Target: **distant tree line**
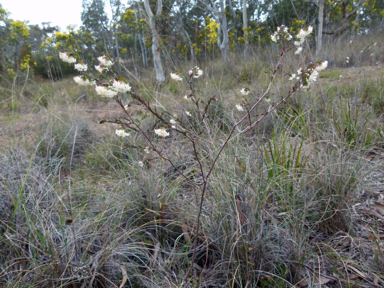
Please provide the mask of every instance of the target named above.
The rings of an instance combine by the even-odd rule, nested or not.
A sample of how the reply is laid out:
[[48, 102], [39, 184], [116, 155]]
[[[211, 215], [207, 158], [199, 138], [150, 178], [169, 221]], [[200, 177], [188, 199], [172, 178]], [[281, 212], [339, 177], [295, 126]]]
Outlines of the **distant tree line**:
[[[83, 24], [79, 27], [69, 26], [66, 32], [60, 32], [60, 27], [52, 27], [49, 22], [38, 25], [29, 25], [23, 21], [9, 18], [9, 13], [0, 6], [0, 68], [2, 72], [24, 70], [31, 66], [34, 73], [50, 79], [58, 79], [74, 73], [72, 68], [59, 62], [58, 51], [79, 51], [84, 61], [94, 61], [99, 55], [108, 55], [116, 62], [138, 69], [154, 64], [158, 82], [164, 81], [166, 68], [173, 63], [202, 61], [219, 56], [226, 62], [232, 52], [242, 53], [243, 57], [248, 58], [247, 50], [251, 46], [265, 46], [271, 42], [270, 34], [280, 25], [284, 24], [294, 31], [311, 24], [315, 29], [312, 42], [318, 53], [325, 38], [330, 40], [346, 35], [367, 34], [384, 27], [384, 1], [378, 0], [151, 0], [137, 1], [129, 0], [123, 4], [120, 0], [83, 0], [81, 19]], [[106, 4], [113, 15], [109, 18], [106, 12]]]

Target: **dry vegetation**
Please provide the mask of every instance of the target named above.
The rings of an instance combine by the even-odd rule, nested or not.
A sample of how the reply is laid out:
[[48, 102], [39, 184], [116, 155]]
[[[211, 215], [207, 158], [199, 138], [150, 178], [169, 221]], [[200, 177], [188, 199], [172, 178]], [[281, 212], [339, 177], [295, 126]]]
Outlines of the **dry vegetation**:
[[[139, 134], [132, 133], [130, 138], [116, 138], [112, 124], [99, 125], [99, 120], [117, 117], [119, 109], [116, 103], [99, 98], [92, 89], [75, 86], [71, 79], [51, 83], [20, 75], [16, 80], [3, 78], [0, 93], [0, 287], [180, 287], [191, 264], [194, 237], [198, 238], [197, 255], [187, 287], [384, 287], [384, 225], [384, 135], [383, 128], [384, 94], [384, 48], [383, 36], [374, 38], [364, 37], [343, 41], [325, 48], [323, 59], [329, 60], [330, 67], [310, 90], [297, 93], [253, 131], [232, 141], [221, 156], [213, 174], [203, 208], [202, 228], [196, 236], [194, 226], [199, 204], [199, 191], [190, 186], [166, 163], [131, 146], [145, 147], [146, 143]], [[206, 73], [197, 83], [197, 90], [204, 99], [216, 94], [219, 101], [211, 107], [210, 131], [217, 146], [206, 146], [206, 154], [214, 152], [240, 113], [233, 106], [241, 101], [240, 89], [244, 87], [261, 92], [268, 82], [268, 69], [275, 60], [265, 48], [253, 51], [253, 60], [244, 62], [234, 56], [228, 66], [216, 61], [199, 65]], [[129, 79], [136, 91], [147, 94], [184, 121], [188, 120], [183, 112], [190, 104], [183, 97], [188, 87], [172, 81], [158, 87], [154, 85], [151, 70], [139, 80]], [[172, 133], [171, 137], [156, 141], [166, 153], [180, 153], [177, 165], [194, 178], [199, 178], [183, 139]], [[312, 57], [309, 52], [307, 59], [288, 58], [281, 74], [296, 70]], [[288, 82], [286, 77], [280, 77], [270, 95], [271, 101], [280, 99]], [[149, 118], [143, 123], [148, 132], [156, 120]], [[145, 167], [137, 165], [144, 158]]]

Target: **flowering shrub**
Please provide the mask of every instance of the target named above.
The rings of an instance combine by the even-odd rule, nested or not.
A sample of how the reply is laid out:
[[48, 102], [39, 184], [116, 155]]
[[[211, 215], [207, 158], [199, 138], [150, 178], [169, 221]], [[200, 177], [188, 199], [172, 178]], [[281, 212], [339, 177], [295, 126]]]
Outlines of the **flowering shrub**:
[[[146, 148], [140, 148], [147, 154], [151, 149], [162, 159], [168, 161], [179, 174], [189, 183], [201, 188], [200, 208], [197, 217], [196, 235], [199, 230], [202, 205], [210, 178], [218, 158], [231, 139], [252, 129], [291, 96], [301, 89], [308, 88], [316, 81], [318, 76], [328, 65], [328, 61], [311, 63], [304, 68], [299, 68], [296, 73], [287, 73], [288, 79], [295, 82], [285, 96], [270, 105], [264, 113], [255, 113], [255, 109], [263, 101], [270, 102], [268, 95], [274, 81], [277, 71], [281, 65], [286, 54], [293, 49], [297, 55], [302, 51], [302, 44], [313, 29], [310, 25], [307, 29], [300, 29], [295, 36], [290, 35], [288, 27], [281, 25], [271, 37], [272, 42], [282, 41], [282, 51], [278, 62], [272, 71], [269, 85], [260, 97], [247, 88], [241, 88], [240, 93], [244, 96], [248, 96], [251, 100], [235, 105], [240, 115], [237, 121], [223, 140], [215, 155], [209, 155], [212, 161], [204, 162], [202, 142], [209, 144], [209, 140], [200, 141], [206, 134], [209, 139], [208, 108], [212, 102], [217, 100], [215, 96], [210, 97], [206, 103], [196, 96], [196, 92], [194, 88], [194, 82], [203, 75], [203, 71], [197, 66], [193, 67], [186, 75], [179, 71], [169, 74], [174, 81], [186, 81], [191, 93], [183, 97], [193, 105], [193, 109], [185, 110], [186, 114], [194, 125], [187, 126], [180, 120], [167, 111], [160, 112], [146, 99], [134, 91], [130, 85], [122, 78], [116, 78], [117, 73], [113, 69], [113, 62], [105, 55], [98, 58], [100, 64], [95, 66], [96, 71], [89, 69], [87, 65], [82, 62], [74, 67], [84, 74], [73, 78], [75, 82], [81, 85], [95, 85], [96, 93], [103, 97], [115, 99], [127, 117], [108, 121], [120, 125], [121, 129], [116, 130], [116, 135], [120, 137], [130, 137], [130, 132], [141, 133], [149, 144]], [[163, 138], [170, 136], [168, 129], [187, 139], [191, 144], [194, 155], [194, 159], [198, 165], [202, 177], [195, 181], [183, 173], [173, 162], [141, 127], [140, 119], [135, 118], [128, 111], [129, 104], [125, 106], [117, 96], [121, 92], [129, 95], [131, 100], [137, 102], [144, 107], [146, 112], [156, 118], [157, 123], [153, 130], [154, 134]], [[75, 63], [77, 59], [73, 53], [64, 52], [59, 54], [62, 60], [69, 63]], [[140, 161], [138, 166], [145, 167], [144, 163]]]

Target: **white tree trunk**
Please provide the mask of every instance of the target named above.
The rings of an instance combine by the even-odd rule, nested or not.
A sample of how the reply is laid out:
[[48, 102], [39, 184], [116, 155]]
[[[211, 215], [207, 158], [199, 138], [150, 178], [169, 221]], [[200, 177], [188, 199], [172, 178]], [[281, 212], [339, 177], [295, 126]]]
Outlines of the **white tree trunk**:
[[[157, 33], [154, 20], [154, 16], [149, 4], [149, 0], [144, 0], [144, 5], [147, 15], [149, 19], [149, 23], [152, 31], [152, 47], [153, 59], [156, 72], [156, 78], [159, 83], [161, 83], [165, 81], [165, 77], [161, 62], [160, 52], [159, 41], [157, 37]], [[157, 9], [156, 16], [160, 16], [162, 9], [162, 0], [157, 0]]]
[[224, 62], [226, 62], [228, 61], [229, 51], [229, 47], [228, 40], [229, 42], [227, 20], [225, 12], [224, 0], [220, 0], [221, 19], [221, 23], [220, 27], [223, 33], [223, 39], [220, 46], [222, 57]]
[[246, 60], [248, 55], [248, 27], [247, 10], [247, 6], [246, 4], [247, 0], [243, 0], [243, 18], [243, 22], [244, 40], [245, 41], [244, 48], [244, 60]]
[[323, 18], [324, 4], [324, 0], [319, 0], [319, 7], [318, 26], [318, 33], [316, 45], [316, 52], [317, 56], [321, 51], [322, 47], [322, 43], [323, 25]]

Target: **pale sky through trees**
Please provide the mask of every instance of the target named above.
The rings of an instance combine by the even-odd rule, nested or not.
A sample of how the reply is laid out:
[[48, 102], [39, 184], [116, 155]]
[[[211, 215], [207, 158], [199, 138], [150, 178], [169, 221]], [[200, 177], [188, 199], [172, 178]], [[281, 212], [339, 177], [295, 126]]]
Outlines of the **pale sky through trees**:
[[64, 1], [50, 0], [0, 0], [0, 3], [4, 9], [11, 13], [9, 17], [15, 20], [29, 20], [29, 24], [38, 24], [41, 26], [41, 22], [51, 22], [51, 26], [59, 26], [63, 32], [67, 26], [71, 24], [81, 25], [82, 0], [68, 0]]

